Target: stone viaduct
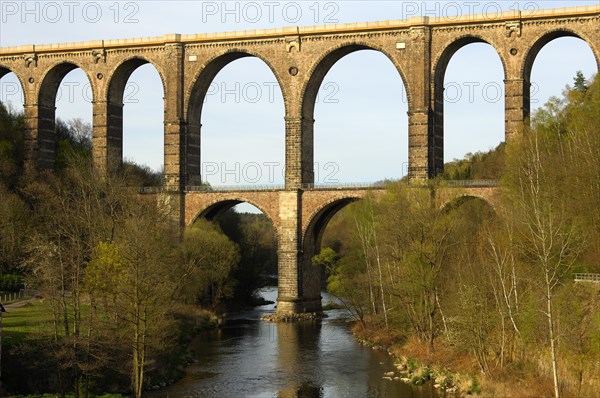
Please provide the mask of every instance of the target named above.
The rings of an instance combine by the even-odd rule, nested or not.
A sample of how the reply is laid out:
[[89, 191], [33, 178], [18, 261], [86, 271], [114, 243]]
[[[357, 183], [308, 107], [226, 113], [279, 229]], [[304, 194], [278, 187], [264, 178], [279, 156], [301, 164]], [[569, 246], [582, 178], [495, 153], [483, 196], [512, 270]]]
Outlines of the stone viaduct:
[[[279, 312], [298, 312], [321, 309], [318, 276], [310, 265], [310, 258], [318, 249], [323, 228], [337, 210], [366, 194], [366, 189], [316, 189], [314, 185], [313, 156], [313, 118], [317, 92], [329, 69], [344, 56], [355, 51], [369, 49], [381, 52], [393, 63], [403, 82], [408, 96], [409, 142], [409, 180], [418, 182], [433, 177], [443, 171], [443, 89], [445, 70], [454, 53], [469, 43], [484, 42], [494, 47], [503, 66], [505, 87], [505, 136], [508, 141], [517, 134], [528, 118], [530, 106], [530, 74], [536, 56], [543, 46], [552, 40], [564, 36], [577, 37], [587, 42], [596, 58], [600, 62], [600, 6], [593, 6], [456, 17], [416, 17], [405, 20], [190, 35], [169, 34], [161, 37], [8, 47], [0, 48], [0, 78], [10, 72], [14, 72], [22, 85], [24, 96], [26, 159], [28, 165], [50, 170], [54, 165], [55, 132], [55, 102], [60, 82], [72, 69], [81, 68], [89, 80], [93, 95], [93, 160], [100, 169], [118, 166], [122, 163], [123, 99], [126, 83], [134, 70], [147, 62], [155, 67], [162, 81], [164, 93], [164, 189], [178, 204], [180, 225], [188, 225], [198, 217], [211, 218], [237, 203], [248, 202], [262, 210], [273, 222], [279, 237]], [[270, 190], [192, 192], [188, 187], [201, 182], [200, 148], [202, 105], [210, 84], [220, 70], [234, 60], [249, 56], [258, 58], [268, 65], [278, 82], [283, 95], [285, 110], [285, 187]], [[456, 197], [477, 196], [493, 201], [494, 189], [489, 187], [469, 187], [463, 189], [447, 190], [437, 199], [440, 203]]]

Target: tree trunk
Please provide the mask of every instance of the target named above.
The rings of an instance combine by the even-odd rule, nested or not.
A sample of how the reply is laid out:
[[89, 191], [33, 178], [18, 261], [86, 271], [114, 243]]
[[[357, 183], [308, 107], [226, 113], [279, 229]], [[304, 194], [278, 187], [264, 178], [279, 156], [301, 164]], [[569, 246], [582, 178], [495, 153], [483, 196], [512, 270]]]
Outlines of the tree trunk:
[[554, 325], [552, 307], [552, 295], [550, 283], [547, 276], [547, 310], [548, 328], [550, 341], [552, 366], [554, 387], [554, 394], [555, 398], [560, 398], [559, 383], [557, 363], [557, 350], [555, 342], [554, 331]]

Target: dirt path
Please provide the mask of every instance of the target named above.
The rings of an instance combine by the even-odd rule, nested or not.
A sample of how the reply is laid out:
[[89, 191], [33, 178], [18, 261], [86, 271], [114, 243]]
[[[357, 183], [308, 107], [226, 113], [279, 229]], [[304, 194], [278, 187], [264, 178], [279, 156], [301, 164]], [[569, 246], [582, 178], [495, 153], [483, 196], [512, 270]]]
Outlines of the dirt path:
[[18, 308], [24, 306], [29, 303], [37, 299], [35, 298], [29, 298], [31, 299], [24, 300], [9, 304], [3, 306], [6, 310]]

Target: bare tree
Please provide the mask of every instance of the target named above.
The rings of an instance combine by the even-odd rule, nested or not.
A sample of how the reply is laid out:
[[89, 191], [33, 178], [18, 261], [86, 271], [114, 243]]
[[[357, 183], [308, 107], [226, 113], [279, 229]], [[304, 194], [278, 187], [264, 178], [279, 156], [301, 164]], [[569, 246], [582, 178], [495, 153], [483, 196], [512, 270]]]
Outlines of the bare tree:
[[560, 383], [558, 367], [558, 347], [555, 326], [557, 321], [554, 309], [554, 292], [571, 268], [583, 248], [583, 238], [577, 224], [567, 213], [565, 200], [557, 191], [557, 181], [552, 180], [551, 173], [552, 155], [549, 151], [551, 145], [543, 140], [552, 139], [536, 131], [531, 131], [523, 139], [519, 148], [515, 148], [513, 169], [514, 193], [513, 197], [514, 209], [518, 212], [520, 240], [520, 251], [525, 260], [537, 270], [541, 293], [544, 300], [551, 359], [555, 398], [560, 398]]

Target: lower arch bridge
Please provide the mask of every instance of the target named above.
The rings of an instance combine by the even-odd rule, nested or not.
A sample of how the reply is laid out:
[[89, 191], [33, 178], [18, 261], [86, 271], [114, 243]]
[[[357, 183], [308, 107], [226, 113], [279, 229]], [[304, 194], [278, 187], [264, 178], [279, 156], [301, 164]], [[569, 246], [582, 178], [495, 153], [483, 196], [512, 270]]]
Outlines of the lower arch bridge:
[[[363, 199], [370, 193], [375, 198], [381, 197], [385, 191], [383, 184], [347, 184], [323, 185], [311, 184], [298, 189], [290, 190], [280, 186], [260, 187], [256, 186], [210, 187], [188, 187], [183, 193], [174, 193], [180, 197], [180, 226], [185, 227], [191, 225], [198, 219], [203, 218], [212, 220], [227, 210], [240, 203], [249, 203], [263, 212], [271, 221], [275, 229], [278, 242], [278, 313], [321, 312], [321, 274], [317, 268], [312, 266], [311, 260], [321, 249], [321, 238], [328, 223], [335, 214], [350, 203]], [[499, 197], [499, 190], [496, 181], [447, 181], [433, 190], [435, 205], [440, 208], [460, 206], [463, 202], [472, 198], [478, 198], [485, 201], [493, 208], [497, 208]], [[147, 189], [141, 193], [152, 195], [166, 195], [159, 190]], [[408, 185], [413, 189], [432, 189], [426, 185]]]

